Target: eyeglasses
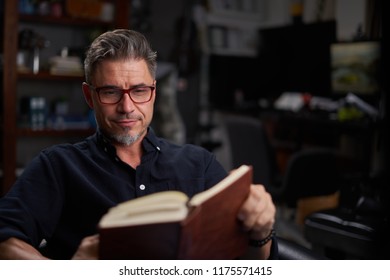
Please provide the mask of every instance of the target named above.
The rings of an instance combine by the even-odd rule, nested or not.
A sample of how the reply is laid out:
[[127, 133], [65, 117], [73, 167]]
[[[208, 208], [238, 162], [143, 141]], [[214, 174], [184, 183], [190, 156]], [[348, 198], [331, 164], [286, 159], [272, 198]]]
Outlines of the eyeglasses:
[[156, 86], [150, 86], [140, 85], [132, 87], [128, 89], [122, 89], [114, 86], [110, 86], [98, 87], [96, 88], [90, 85], [88, 86], [94, 90], [95, 90], [98, 96], [99, 100], [102, 104], [115, 104], [119, 103], [122, 99], [124, 94], [128, 94], [133, 103], [139, 104], [149, 102], [152, 97], [152, 93]]

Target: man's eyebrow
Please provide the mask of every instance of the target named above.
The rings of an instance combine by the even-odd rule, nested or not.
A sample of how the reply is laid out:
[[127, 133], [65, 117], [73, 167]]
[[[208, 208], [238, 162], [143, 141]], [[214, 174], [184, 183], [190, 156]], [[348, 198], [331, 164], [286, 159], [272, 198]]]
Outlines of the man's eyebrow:
[[141, 83], [131, 86], [132, 87], [147, 86], [148, 86], [148, 84], [144, 83]]
[[95, 88], [107, 88], [105, 87], [110, 88], [120, 88], [116, 85], [106, 84], [101, 85], [103, 86], [99, 86]]
[[[150, 84], [147, 84], [143, 82], [136, 84], [130, 86], [129, 88], [131, 88], [143, 86], [150, 86]], [[104, 85], [100, 87], [107, 87], [122, 88], [116, 85], [112, 85], [108, 84], [109, 85]]]

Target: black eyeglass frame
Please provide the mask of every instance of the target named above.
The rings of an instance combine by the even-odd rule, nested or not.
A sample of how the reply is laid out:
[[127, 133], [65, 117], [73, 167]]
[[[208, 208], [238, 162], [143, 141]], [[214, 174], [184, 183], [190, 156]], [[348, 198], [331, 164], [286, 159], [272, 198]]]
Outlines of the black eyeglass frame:
[[[128, 89], [124, 89], [117, 87], [113, 86], [109, 86], [95, 87], [91, 85], [88, 84], [89, 87], [96, 92], [98, 96], [99, 102], [103, 104], [110, 105], [118, 104], [123, 98], [124, 94], [128, 94], [133, 103], [137, 104], [141, 104], [149, 102], [152, 98], [153, 94], [154, 89], [155, 91], [156, 86], [152, 85], [138, 85], [131, 87]], [[122, 92], [121, 98], [116, 102], [114, 103], [109, 103], [101, 101], [100, 92], [103, 89], [113, 89], [118, 90]], [[131, 95], [131, 91], [138, 88], [143, 88], [146, 87], [151, 89], [151, 93], [149, 99], [146, 101], [139, 102], [134, 100], [133, 99]]]

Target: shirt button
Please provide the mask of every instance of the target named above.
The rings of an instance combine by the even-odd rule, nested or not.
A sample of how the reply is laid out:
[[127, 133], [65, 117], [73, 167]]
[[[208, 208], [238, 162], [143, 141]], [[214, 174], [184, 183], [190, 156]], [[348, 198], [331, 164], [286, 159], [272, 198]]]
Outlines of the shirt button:
[[143, 184], [142, 184], [139, 186], [140, 190], [145, 190], [146, 186]]

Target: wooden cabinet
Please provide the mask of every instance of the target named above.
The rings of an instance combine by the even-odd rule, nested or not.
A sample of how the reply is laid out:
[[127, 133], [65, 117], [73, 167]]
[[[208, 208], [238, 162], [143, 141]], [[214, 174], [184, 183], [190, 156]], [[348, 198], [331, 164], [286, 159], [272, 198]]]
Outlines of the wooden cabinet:
[[[15, 181], [17, 172], [18, 160], [18, 153], [20, 153], [20, 141], [26, 142], [27, 149], [32, 148], [32, 141], [40, 141], [44, 139], [55, 139], [55, 141], [62, 141], [62, 139], [79, 139], [93, 133], [93, 129], [69, 129], [57, 130], [45, 128], [34, 130], [27, 126], [21, 126], [19, 122], [19, 110], [20, 100], [27, 88], [32, 87], [39, 87], [43, 90], [48, 87], [52, 87], [48, 94], [56, 95], [60, 89], [71, 86], [76, 87], [82, 99], [81, 86], [84, 77], [68, 75], [52, 75], [47, 71], [41, 70], [37, 73], [20, 73], [17, 66], [18, 48], [18, 36], [21, 28], [38, 26], [43, 29], [42, 33], [53, 32], [66, 29], [81, 33], [87, 30], [98, 29], [105, 30], [116, 28], [129, 28], [130, 1], [124, 0], [109, 0], [115, 11], [112, 21], [70, 17], [65, 14], [61, 17], [19, 14], [19, 1], [2, 1], [2, 6], [4, 22], [2, 26], [2, 45], [1, 49], [3, 61], [2, 74], [2, 88], [0, 92], [1, 104], [0, 129], [1, 134], [0, 167], [1, 177], [0, 196], [6, 193]], [[54, 40], [62, 40], [60, 33]], [[64, 7], [69, 2], [62, 1]]]

